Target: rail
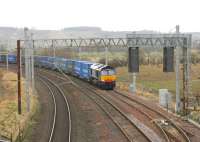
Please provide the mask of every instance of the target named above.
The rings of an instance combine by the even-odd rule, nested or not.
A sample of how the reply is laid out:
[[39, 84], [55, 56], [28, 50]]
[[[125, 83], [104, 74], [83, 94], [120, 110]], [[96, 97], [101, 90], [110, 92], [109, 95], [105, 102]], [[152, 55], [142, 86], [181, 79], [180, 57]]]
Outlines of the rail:
[[164, 118], [172, 124], [179, 132], [184, 138], [187, 142], [190, 142], [190, 139], [189, 138], [182, 128], [180, 128], [177, 124], [176, 126], [175, 122], [166, 116], [164, 115], [160, 112], [152, 108], [145, 104], [134, 99], [127, 95], [125, 95], [118, 91], [114, 90], [113, 92], [115, 92], [117, 94], [127, 98], [130, 99], [130, 100], [135, 102], [145, 107], [154, 112], [158, 114]]
[[[57, 88], [58, 92], [59, 91], [63, 98], [67, 107], [68, 116], [67, 116], [69, 121], [68, 124], [68, 142], [71, 142], [71, 136], [72, 126], [71, 113], [69, 105], [69, 103], [61, 88], [54, 82], [48, 78], [44, 76], [38, 75], [40, 77], [47, 81], [51, 84], [56, 88]], [[49, 139], [49, 142], [51, 142], [52, 141], [53, 133], [52, 133]]]
[[54, 105], [54, 115], [52, 127], [50, 131], [51, 131], [50, 134], [50, 136], [48, 142], [52, 142], [52, 138], [54, 133], [56, 122], [57, 110], [56, 112], [57, 107], [56, 100], [55, 101], [55, 96], [53, 95], [55, 95], [50, 87], [44, 80], [44, 78], [43, 80], [41, 76], [39, 79], [49, 90], [53, 99]]

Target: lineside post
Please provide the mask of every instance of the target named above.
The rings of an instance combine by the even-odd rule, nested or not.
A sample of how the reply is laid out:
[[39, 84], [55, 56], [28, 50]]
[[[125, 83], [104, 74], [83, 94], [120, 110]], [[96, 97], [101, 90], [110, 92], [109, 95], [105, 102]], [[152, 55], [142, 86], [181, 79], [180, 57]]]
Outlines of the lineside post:
[[[180, 76], [179, 78], [180, 71], [179, 67], [180, 63], [180, 48], [179, 50], [180, 46], [177, 46], [176, 49], [176, 70], [175, 68], [176, 72], [176, 108], [175, 109], [176, 113], [179, 113], [181, 111], [180, 98]], [[179, 34], [180, 33], [179, 29], [179, 25], [177, 25], [176, 28], [176, 34]]]
[[133, 88], [132, 92], [133, 90], [133, 95], [135, 95], [137, 90], [136, 89], [136, 73], [132, 73], [133, 77], [133, 81], [132, 86], [133, 84], [132, 88], [133, 86], [132, 90]]
[[20, 54], [20, 40], [17, 40], [17, 72], [18, 82], [17, 80], [18, 86], [18, 114], [21, 114], [22, 113], [21, 108], [21, 65], [20, 61], [21, 63], [20, 57], [21, 59]]

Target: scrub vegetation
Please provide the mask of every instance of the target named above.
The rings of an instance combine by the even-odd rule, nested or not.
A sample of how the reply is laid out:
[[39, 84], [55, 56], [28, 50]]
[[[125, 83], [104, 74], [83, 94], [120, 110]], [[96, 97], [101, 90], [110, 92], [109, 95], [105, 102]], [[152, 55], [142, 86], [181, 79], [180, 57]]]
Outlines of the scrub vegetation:
[[[11, 140], [11, 138], [14, 142], [19, 136], [19, 134], [22, 135], [25, 129], [29, 126], [30, 120], [33, 115], [36, 111], [38, 102], [37, 101], [37, 97], [32, 95], [31, 96], [31, 109], [29, 113], [26, 112], [26, 98], [24, 94], [24, 87], [22, 87], [22, 115], [18, 115], [17, 108], [17, 83], [16, 81], [17, 77], [15, 73], [6, 71], [1, 69], [0, 72], [0, 120], [0, 137]], [[24, 86], [24, 83], [22, 83], [22, 86]]]

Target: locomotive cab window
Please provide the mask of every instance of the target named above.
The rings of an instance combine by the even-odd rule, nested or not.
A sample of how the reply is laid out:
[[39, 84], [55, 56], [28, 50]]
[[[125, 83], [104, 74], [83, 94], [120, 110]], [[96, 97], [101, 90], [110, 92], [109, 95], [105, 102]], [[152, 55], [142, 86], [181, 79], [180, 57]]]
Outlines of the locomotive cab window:
[[102, 72], [101, 70], [101, 75], [114, 75], [115, 73], [115, 71], [113, 70], [103, 70]]
[[114, 75], [115, 73], [115, 71], [113, 70], [109, 70], [109, 75]]

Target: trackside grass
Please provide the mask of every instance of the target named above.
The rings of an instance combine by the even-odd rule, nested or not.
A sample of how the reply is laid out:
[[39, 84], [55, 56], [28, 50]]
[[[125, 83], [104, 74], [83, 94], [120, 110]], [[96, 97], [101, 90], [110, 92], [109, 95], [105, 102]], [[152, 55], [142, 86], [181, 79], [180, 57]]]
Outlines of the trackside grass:
[[7, 139], [11, 139], [14, 141], [16, 140], [20, 131], [20, 133], [28, 126], [30, 118], [33, 116], [37, 109], [37, 103], [38, 105], [37, 97], [32, 95], [31, 96], [31, 109], [29, 113], [27, 112], [26, 111], [26, 98], [24, 94], [24, 83], [22, 83], [23, 88], [22, 89], [22, 115], [18, 115], [17, 110], [17, 86], [16, 81], [17, 77], [15, 73], [10, 72], [6, 72], [6, 71], [1, 69], [0, 72], [0, 98], [0, 137], [2, 137]]

